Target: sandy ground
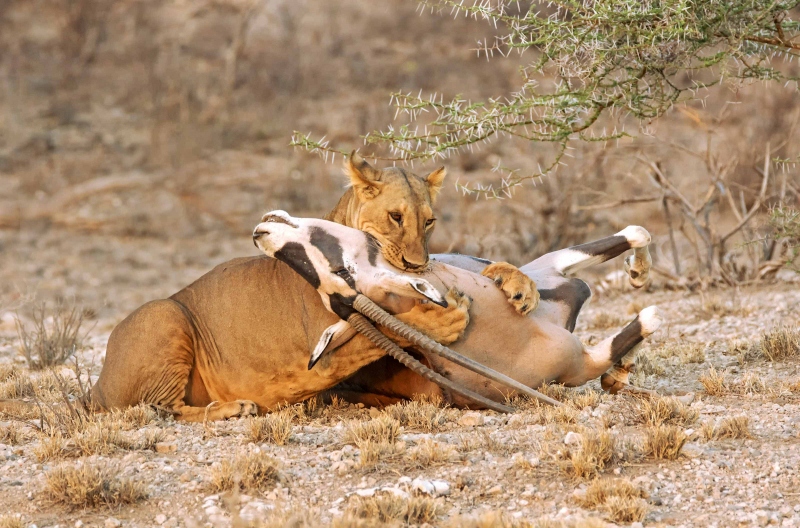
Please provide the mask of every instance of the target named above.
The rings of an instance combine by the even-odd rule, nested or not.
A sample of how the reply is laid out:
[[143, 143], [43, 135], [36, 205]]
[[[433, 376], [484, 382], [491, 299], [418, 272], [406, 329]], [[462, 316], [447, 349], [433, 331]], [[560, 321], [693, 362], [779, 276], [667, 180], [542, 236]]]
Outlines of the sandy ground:
[[[353, 420], [364, 422], [384, 415], [377, 410], [345, 405], [320, 406], [312, 413], [293, 417], [291, 433], [285, 446], [251, 439], [249, 422], [244, 419], [209, 425], [178, 423], [157, 417], [131, 427], [127, 434], [157, 433], [160, 448], [115, 448], [105, 455], [63, 456], [42, 460], [38, 450], [45, 439], [32, 426], [0, 418], [0, 427], [23, 429], [25, 438], [14, 445], [0, 444], [0, 512], [19, 513], [24, 524], [40, 526], [223, 526], [265, 518], [273, 508], [309, 511], [315, 520], [310, 525], [326, 525], [340, 517], [359, 496], [381, 495], [380, 487], [414, 495], [429, 490], [441, 508], [431, 524], [464, 525], [463, 517], [501, 511], [506, 523], [551, 519], [579, 526], [588, 518], [613, 519], [604, 506], [582, 508], [581, 500], [593, 479], [574, 477], [559, 464], [576, 439], [600, 431], [610, 431], [619, 452], [598, 476], [624, 479], [640, 490], [647, 509], [644, 526], [800, 525], [800, 355], [774, 362], [737, 355], [743, 342], [756, 343], [767, 330], [800, 324], [800, 285], [784, 280], [771, 284], [698, 293], [657, 288], [636, 292], [617, 287], [598, 293], [581, 316], [576, 333], [589, 343], [612, 333], [635, 310], [655, 303], [661, 309], [666, 323], [639, 351], [648, 361], [647, 373], [637, 373], [637, 383], [663, 393], [690, 391], [695, 397], [683, 398], [698, 417], [678, 424], [688, 439], [678, 460], [655, 460], [642, 448], [650, 427], [635, 418], [642, 401], [631, 396], [597, 395], [596, 384], [559, 395], [576, 410], [567, 419], [527, 404], [515, 415], [442, 409], [432, 428], [404, 422], [393, 454], [364, 469], [361, 451], [345, 438]], [[168, 295], [223, 260], [255, 251], [245, 240], [222, 242], [212, 237], [178, 241], [93, 235], [67, 236], [57, 231], [38, 233], [0, 231], [4, 312], [0, 332], [0, 364], [22, 364], [11, 310], [30, 301], [65, 297], [91, 309], [89, 334], [78, 358], [98, 374], [109, 332], [128, 312], [147, 300]], [[92, 508], [70, 508], [55, 502], [46, 492], [47, 474], [61, 464], [73, 464], [109, 461], [114, 472], [145, 484], [149, 498], [132, 505]], [[240, 454], [267, 453], [279, 461], [282, 480], [228, 500], [210, 486], [216, 467]], [[750, 439], [707, 439], [704, 430], [733, 416], [747, 416]], [[708, 395], [699, 380], [713, 368], [727, 379], [728, 389], [723, 395]], [[420, 453], [431, 446], [437, 455], [425, 457]], [[497, 516], [485, 526], [501, 525]]]

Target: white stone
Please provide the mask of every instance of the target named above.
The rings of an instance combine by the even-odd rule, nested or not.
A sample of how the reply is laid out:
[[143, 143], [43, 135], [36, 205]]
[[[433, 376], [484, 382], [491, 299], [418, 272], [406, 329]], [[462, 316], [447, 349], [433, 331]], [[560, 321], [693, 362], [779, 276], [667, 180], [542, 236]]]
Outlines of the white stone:
[[565, 445], [579, 445], [582, 441], [582, 435], [576, 432], [570, 431], [565, 435], [564, 440]]
[[104, 522], [104, 524], [105, 528], [117, 528], [121, 526], [122, 525], [121, 521], [113, 517], [108, 517]]
[[411, 486], [412, 490], [418, 491], [425, 494], [431, 495], [435, 493], [435, 488], [432, 482], [424, 479], [417, 478], [412, 481]]
[[156, 514], [155, 520], [156, 524], [161, 525], [165, 523], [167, 519], [166, 515], [162, 514], [158, 514], [157, 516]]
[[433, 480], [432, 483], [434, 487], [434, 491], [437, 496], [446, 496], [450, 494], [450, 487], [448, 482], [441, 480]]

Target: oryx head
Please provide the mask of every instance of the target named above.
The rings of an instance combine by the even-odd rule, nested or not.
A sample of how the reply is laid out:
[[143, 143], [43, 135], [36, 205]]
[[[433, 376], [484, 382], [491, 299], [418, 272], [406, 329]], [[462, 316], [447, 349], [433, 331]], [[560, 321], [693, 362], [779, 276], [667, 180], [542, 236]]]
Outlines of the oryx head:
[[403, 274], [386, 262], [369, 234], [328, 221], [302, 218], [294, 218], [283, 211], [272, 211], [265, 215], [253, 231], [254, 244], [268, 255], [286, 263], [318, 291], [326, 307], [345, 321], [354, 312], [353, 303], [358, 293], [382, 292], [417, 299], [426, 299], [442, 306], [447, 306], [445, 299], [429, 282], [418, 277]]

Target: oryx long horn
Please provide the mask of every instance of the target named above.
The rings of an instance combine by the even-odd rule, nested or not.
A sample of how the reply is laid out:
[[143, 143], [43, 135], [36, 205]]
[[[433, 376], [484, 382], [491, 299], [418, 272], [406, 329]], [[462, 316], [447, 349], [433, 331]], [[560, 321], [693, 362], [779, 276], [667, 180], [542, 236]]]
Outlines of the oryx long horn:
[[424, 365], [402, 349], [385, 335], [375, 328], [369, 320], [358, 313], [354, 313], [346, 320], [350, 325], [373, 342], [377, 346], [385, 351], [402, 364], [418, 374], [446, 389], [463, 396], [492, 410], [507, 413], [513, 413], [516, 409], [499, 403], [478, 394], [444, 377]]
[[483, 376], [493, 381], [503, 384], [540, 401], [559, 407], [561, 403], [540, 393], [505, 375], [464, 356], [444, 346], [402, 322], [384, 310], [363, 294], [358, 294], [353, 304], [355, 309], [373, 321], [388, 328], [392, 331], [418, 346], [426, 350]]

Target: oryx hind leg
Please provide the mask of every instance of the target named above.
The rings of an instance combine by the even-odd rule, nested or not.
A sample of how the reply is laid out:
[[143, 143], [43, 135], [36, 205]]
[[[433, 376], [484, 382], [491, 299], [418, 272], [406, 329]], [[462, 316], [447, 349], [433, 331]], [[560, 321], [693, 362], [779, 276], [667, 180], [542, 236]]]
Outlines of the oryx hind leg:
[[640, 287], [645, 284], [650, 270], [651, 260], [647, 247], [651, 240], [650, 234], [644, 228], [637, 226], [628, 226], [617, 234], [595, 241], [546, 254], [530, 263], [520, 269], [527, 274], [534, 271], [549, 268], [565, 276], [569, 276], [589, 267], [612, 259], [631, 249], [635, 249], [634, 255], [626, 259], [626, 269], [631, 277], [631, 284], [636, 287]]
[[627, 385], [628, 378], [633, 366], [636, 349], [644, 339], [656, 331], [660, 326], [662, 321], [659, 315], [657, 307], [651, 306], [642, 310], [633, 321], [628, 324], [618, 333], [587, 349], [587, 353], [591, 356], [598, 376], [602, 374], [601, 384], [605, 390], [613, 393]]

